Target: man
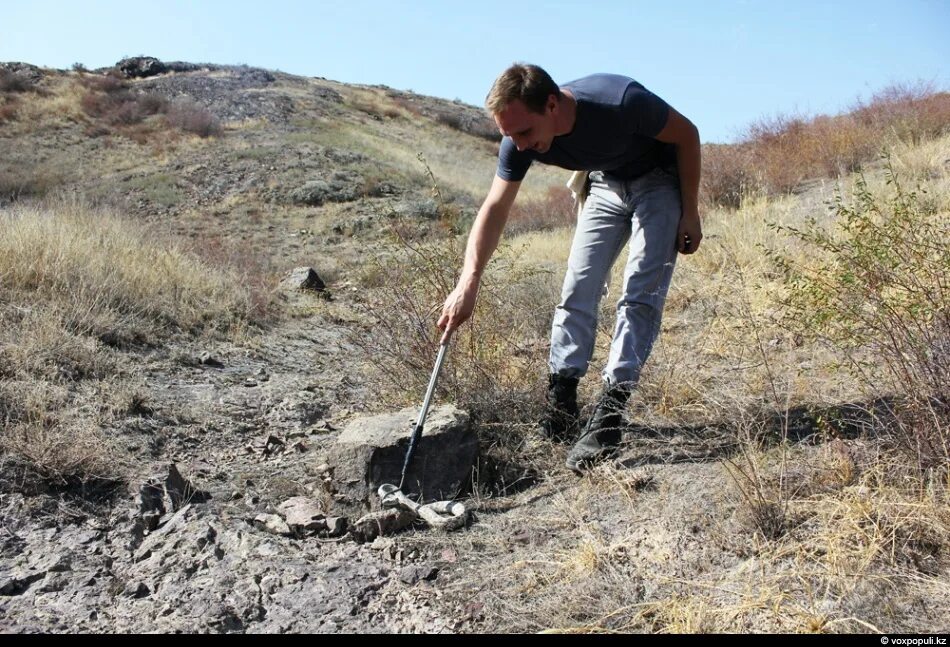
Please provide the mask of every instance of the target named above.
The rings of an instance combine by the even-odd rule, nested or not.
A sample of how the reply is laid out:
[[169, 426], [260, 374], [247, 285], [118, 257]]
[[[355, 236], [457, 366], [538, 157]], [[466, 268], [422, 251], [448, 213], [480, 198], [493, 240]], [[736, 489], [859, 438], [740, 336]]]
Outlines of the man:
[[677, 253], [695, 253], [702, 237], [697, 201], [700, 171], [700, 140], [695, 125], [631, 78], [605, 74], [590, 75], [559, 87], [544, 70], [534, 65], [515, 64], [497, 78], [485, 102], [503, 137], [496, 176], [472, 227], [460, 281], [445, 303], [438, 325], [444, 332], [443, 340], [472, 315], [482, 273], [498, 244], [511, 207], [530, 164], [535, 160], [569, 169], [589, 171], [590, 191], [576, 228], [561, 297], [554, 314], [549, 362], [548, 407], [541, 428], [551, 440], [566, 441], [576, 432], [578, 412], [576, 392], [579, 379], [586, 374], [594, 346], [599, 301], [608, 271], [629, 239], [630, 244], [612, 346], [604, 372], [604, 390], [585, 429], [568, 454], [567, 466], [578, 473], [614, 453], [620, 442], [623, 410], [659, 331], [661, 316]]

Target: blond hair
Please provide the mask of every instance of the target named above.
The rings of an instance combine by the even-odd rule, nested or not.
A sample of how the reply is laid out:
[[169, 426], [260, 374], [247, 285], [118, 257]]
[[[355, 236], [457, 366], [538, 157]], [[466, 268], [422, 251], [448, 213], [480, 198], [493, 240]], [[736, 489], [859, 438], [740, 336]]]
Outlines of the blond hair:
[[490, 113], [497, 114], [501, 112], [515, 99], [521, 100], [530, 111], [542, 114], [548, 99], [552, 94], [559, 99], [560, 95], [560, 89], [547, 72], [538, 66], [521, 63], [515, 63], [503, 72], [495, 81], [486, 98], [485, 106]]

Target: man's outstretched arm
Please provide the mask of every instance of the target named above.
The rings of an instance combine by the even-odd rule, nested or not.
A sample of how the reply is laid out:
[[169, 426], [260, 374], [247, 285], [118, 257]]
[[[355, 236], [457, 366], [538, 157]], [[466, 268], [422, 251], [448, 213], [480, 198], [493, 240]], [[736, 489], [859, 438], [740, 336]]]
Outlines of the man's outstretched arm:
[[701, 147], [698, 131], [695, 125], [671, 107], [666, 125], [655, 138], [661, 141], [673, 144], [676, 148], [678, 169], [681, 188], [682, 213], [677, 236], [677, 248], [681, 253], [690, 254], [698, 249], [702, 236], [702, 230], [698, 207], [698, 198], [701, 167]]
[[488, 261], [498, 245], [512, 205], [520, 187], [521, 182], [510, 182], [495, 176], [490, 190], [477, 215], [468, 239], [462, 274], [456, 287], [446, 300], [438, 326], [444, 333], [442, 339], [443, 344], [455, 329], [471, 317], [474, 310], [480, 280]]

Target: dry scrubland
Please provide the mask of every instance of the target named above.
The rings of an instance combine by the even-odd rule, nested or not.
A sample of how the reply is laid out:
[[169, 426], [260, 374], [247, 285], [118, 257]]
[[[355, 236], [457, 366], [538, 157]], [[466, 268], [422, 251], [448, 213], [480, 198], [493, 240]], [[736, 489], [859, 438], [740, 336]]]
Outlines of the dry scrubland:
[[[411, 533], [406, 546], [456, 551], [458, 567], [438, 580], [445, 600], [465, 600], [471, 630], [707, 632], [718, 631], [950, 631], [950, 419], [946, 386], [950, 381], [950, 250], [950, 112], [947, 95], [912, 86], [887, 90], [841, 118], [780, 118], [753, 126], [744, 141], [732, 147], [706, 147], [704, 242], [699, 253], [679, 260], [658, 345], [630, 408], [628, 442], [619, 459], [578, 480], [561, 468], [563, 451], [533, 434], [542, 395], [548, 328], [570, 242], [570, 207], [555, 172], [540, 174], [523, 196], [485, 283], [475, 319], [456, 337], [438, 396], [472, 410], [486, 449], [471, 497], [481, 521], [451, 538]], [[364, 377], [373, 395], [353, 407], [376, 411], [419, 402], [438, 338], [432, 324], [460, 265], [465, 230], [491, 174], [493, 144], [477, 132], [460, 133], [461, 117], [432, 110], [416, 95], [319, 82], [342, 96], [337, 113], [308, 111], [316, 82], [298, 80], [258, 91], [287, 98], [294, 110], [279, 129], [268, 119], [210, 121], [200, 106], [134, 98], [123, 85], [82, 74], [55, 77], [36, 91], [3, 77], [0, 124], [11, 142], [95, 142], [81, 162], [46, 143], [44, 156], [0, 168], [0, 270], [0, 436], [5, 487], [54, 498], [65, 489], [100, 493], [136, 479], [136, 458], [120, 443], [123, 420], [148, 411], [151, 396], [136, 367], [151, 351], [201, 339], [253, 349], [287, 318], [337, 322], [366, 362]], [[300, 184], [287, 150], [356, 152], [344, 163], [361, 177], [356, 198], [306, 206], [265, 199], [269, 191]], [[275, 288], [281, 269], [313, 257], [322, 262], [338, 299], [287, 305]], [[213, 160], [273, 171], [260, 185], [203, 200], [190, 169]], [[604, 300], [595, 368], [605, 360], [620, 275]], [[403, 202], [376, 190], [387, 180], [406, 187]], [[599, 387], [593, 373], [581, 388], [591, 402]], [[426, 200], [425, 216], [403, 206]]]
[[[749, 197], [739, 209], [708, 207], [702, 253], [680, 260], [668, 301], [662, 336], [631, 406], [628, 448], [618, 462], [578, 481], [560, 474], [561, 452], [530, 437], [540, 398], [548, 323], [569, 246], [570, 230], [557, 229], [511, 237], [489, 275], [471, 328], [457, 337], [445, 391], [480, 415], [483, 433], [503, 461], [527, 462], [533, 470], [513, 477], [536, 479], [551, 505], [536, 505], [534, 487], [510, 504], [527, 511], [518, 522], [503, 527], [529, 548], [512, 550], [511, 541], [488, 535], [461, 541], [464, 550], [490, 555], [492, 570], [457, 586], [484, 599], [489, 615], [511, 630], [711, 632], [716, 631], [946, 631], [945, 613], [950, 607], [946, 563], [950, 525], [950, 428], [947, 415], [950, 251], [944, 241], [950, 232], [950, 140], [946, 136], [918, 145], [895, 145], [889, 159], [866, 165], [865, 175], [819, 180], [797, 195]], [[388, 392], [408, 403], [423, 388], [429, 351], [437, 338], [427, 326], [453, 276], [443, 268], [459, 253], [458, 244], [412, 247], [399, 263], [413, 268], [386, 305], [402, 304], [406, 316], [385, 326], [374, 352], [385, 360]], [[602, 302], [601, 334], [593, 365], [602, 365], [609, 347], [614, 297]], [[591, 402], [600, 388], [595, 377], [581, 387]], [[614, 275], [610, 295], [618, 295], [621, 276]]]

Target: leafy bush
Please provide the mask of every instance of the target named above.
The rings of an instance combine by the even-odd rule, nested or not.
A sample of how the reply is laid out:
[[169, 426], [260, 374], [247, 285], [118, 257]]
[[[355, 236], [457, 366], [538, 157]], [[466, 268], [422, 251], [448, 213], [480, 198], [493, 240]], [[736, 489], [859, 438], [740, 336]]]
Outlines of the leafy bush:
[[950, 463], [950, 250], [950, 215], [923, 198], [922, 189], [907, 190], [900, 182], [888, 158], [886, 170], [887, 194], [874, 195], [862, 175], [857, 178], [853, 200], [847, 203], [839, 194], [832, 207], [836, 228], [829, 230], [813, 219], [801, 227], [773, 226], [805, 246], [805, 254], [794, 261], [788, 253], [771, 253], [787, 279], [786, 323], [798, 333], [826, 343], [843, 352], [851, 367], [873, 391], [898, 394], [891, 429], [894, 439], [916, 456], [921, 467]]

